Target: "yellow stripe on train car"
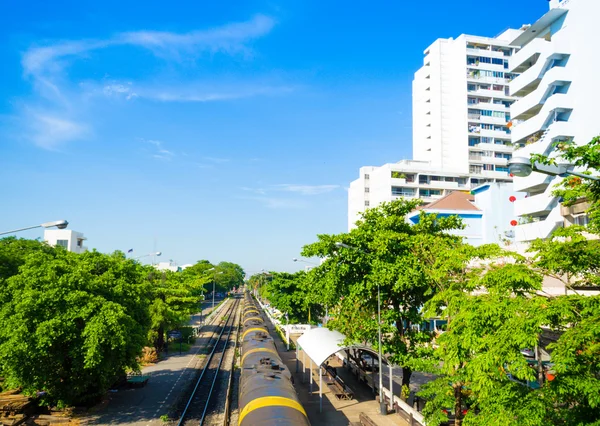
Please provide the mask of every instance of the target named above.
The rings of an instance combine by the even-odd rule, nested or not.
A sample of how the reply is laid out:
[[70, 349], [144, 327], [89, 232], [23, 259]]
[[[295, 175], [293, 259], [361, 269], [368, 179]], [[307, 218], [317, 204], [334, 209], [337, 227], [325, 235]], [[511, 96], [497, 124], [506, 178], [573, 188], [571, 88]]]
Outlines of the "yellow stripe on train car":
[[249, 402], [243, 409], [240, 414], [239, 418], [238, 425], [241, 425], [245, 416], [253, 411], [261, 408], [277, 406], [283, 407], [287, 407], [292, 408], [302, 413], [306, 417], [308, 417], [304, 409], [300, 403], [292, 399], [286, 397], [276, 396], [266, 396], [264, 397], [257, 398]]
[[261, 331], [266, 333], [268, 332], [266, 328], [249, 328], [244, 332], [242, 336], [242, 341], [246, 336], [247, 334], [253, 331]]
[[277, 351], [274, 350], [269, 348], [256, 348], [252, 349], [243, 354], [241, 361], [242, 366], [246, 357], [247, 356], [253, 353], [262, 352], [267, 352], [272, 353], [276, 355], [278, 355]]

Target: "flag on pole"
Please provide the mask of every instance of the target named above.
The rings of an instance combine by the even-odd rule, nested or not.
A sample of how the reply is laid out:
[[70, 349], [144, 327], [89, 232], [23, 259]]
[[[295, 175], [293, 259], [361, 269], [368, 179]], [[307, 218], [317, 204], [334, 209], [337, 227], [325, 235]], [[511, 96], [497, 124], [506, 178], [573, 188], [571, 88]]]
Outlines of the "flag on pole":
[[133, 251], [133, 249], [129, 249], [127, 253], [132, 253]]

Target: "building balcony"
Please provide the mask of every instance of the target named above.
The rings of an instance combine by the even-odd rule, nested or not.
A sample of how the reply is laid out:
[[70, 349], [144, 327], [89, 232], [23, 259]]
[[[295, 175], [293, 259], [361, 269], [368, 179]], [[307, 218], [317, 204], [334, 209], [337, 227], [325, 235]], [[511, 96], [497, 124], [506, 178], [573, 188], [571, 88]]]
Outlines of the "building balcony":
[[553, 231], [562, 226], [564, 222], [563, 218], [560, 214], [560, 207], [557, 206], [556, 208], [552, 210], [546, 219], [530, 223], [518, 225], [514, 227], [515, 233], [515, 242], [523, 242], [532, 241], [539, 238], [546, 239], [551, 235]]
[[407, 186], [414, 187], [418, 186], [418, 182], [416, 180], [408, 181], [407, 179], [395, 178], [390, 178], [391, 180], [391, 185], [394, 186]]
[[529, 176], [525, 177], [515, 177], [513, 180], [513, 189], [517, 192], [538, 192], [547, 188], [551, 183], [554, 179], [554, 177], [539, 173], [533, 171]]
[[516, 125], [511, 128], [512, 136], [512, 142], [515, 144], [525, 143], [528, 137], [541, 130], [545, 130], [551, 123], [557, 120], [557, 114], [561, 112], [565, 112], [573, 109], [573, 102], [572, 98], [569, 94], [557, 93], [549, 97], [536, 115]]
[[500, 171], [498, 171], [484, 170], [479, 174], [482, 176], [489, 178], [499, 178], [501, 179], [510, 177], [508, 172]]
[[504, 131], [496, 130], [482, 129], [478, 127], [468, 129], [469, 135], [474, 135], [485, 137], [490, 137], [508, 139], [510, 138], [510, 134]]
[[526, 96], [518, 100], [511, 105], [511, 116], [515, 119], [523, 119], [532, 114], [536, 108], [545, 103], [548, 98], [554, 95], [556, 90], [564, 90], [563, 86], [569, 84], [569, 79], [567, 70], [563, 67], [556, 67], [547, 71], [543, 77], [537, 89], [530, 93]]
[[516, 73], [514, 72], [522, 73], [526, 72], [531, 66], [530, 64], [540, 55], [544, 53], [549, 54], [552, 49], [552, 42], [546, 40], [542, 38], [536, 38], [529, 43], [509, 58], [509, 69], [511, 73]]
[[467, 48], [466, 51], [467, 55], [474, 56], [479, 56], [495, 58], [499, 58], [506, 59], [510, 57], [506, 56], [505, 56], [503, 52], [495, 51], [488, 49]]
[[467, 73], [466, 78], [467, 76], [467, 81], [475, 83], [490, 84], [495, 84], [506, 85], [509, 83], [508, 79], [501, 77], [482, 76], [477, 74]]
[[539, 216], [546, 215], [557, 205], [558, 201], [556, 197], [552, 196], [553, 186], [555, 185], [549, 185], [544, 193], [532, 196], [515, 201], [514, 206], [514, 214], [517, 216]]
[[557, 121], [550, 124], [538, 140], [527, 142], [525, 146], [520, 148], [515, 147], [514, 151], [516, 156], [529, 158], [533, 154], [538, 154], [549, 155], [553, 148], [552, 143], [561, 140], [569, 140], [574, 137], [573, 124], [567, 121]]
[[499, 144], [485, 143], [480, 143], [475, 146], [476, 149], [480, 150], [489, 151], [493, 151], [505, 153], [510, 153], [514, 150], [512, 145]]
[[[533, 89], [549, 68], [553, 67], [554, 61], [562, 59], [568, 56], [568, 48], [556, 42], [549, 42], [542, 39], [536, 39], [521, 50], [514, 58], [526, 50], [525, 55], [529, 55], [521, 65], [521, 69], [528, 67], [510, 83], [510, 91], [511, 95], [524, 96]], [[535, 60], [536, 62], [530, 66], [527, 65]], [[532, 89], [528, 89], [529, 85], [533, 87]], [[531, 44], [535, 46], [530, 48]]]

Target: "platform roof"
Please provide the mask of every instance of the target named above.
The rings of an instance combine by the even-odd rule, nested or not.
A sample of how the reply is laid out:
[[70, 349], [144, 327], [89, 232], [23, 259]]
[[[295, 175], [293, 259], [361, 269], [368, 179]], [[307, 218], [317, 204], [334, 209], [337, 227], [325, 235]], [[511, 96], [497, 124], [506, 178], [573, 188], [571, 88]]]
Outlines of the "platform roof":
[[[344, 345], [343, 343], [346, 337], [342, 333], [322, 327], [318, 327], [306, 332], [299, 338], [297, 342], [300, 347], [309, 357], [309, 358], [319, 366], [323, 364], [329, 357], [340, 351], [348, 349], [359, 349], [377, 355], [377, 352], [368, 346], [360, 345]], [[383, 357], [386, 362], [388, 361]]]

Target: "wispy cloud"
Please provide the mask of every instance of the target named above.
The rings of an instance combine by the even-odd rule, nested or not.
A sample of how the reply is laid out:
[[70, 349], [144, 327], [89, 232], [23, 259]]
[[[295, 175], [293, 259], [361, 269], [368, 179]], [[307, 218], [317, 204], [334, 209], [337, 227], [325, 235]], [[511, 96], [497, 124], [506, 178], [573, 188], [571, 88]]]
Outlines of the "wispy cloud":
[[242, 196], [237, 198], [241, 199], [257, 201], [261, 203], [266, 207], [272, 209], [295, 209], [304, 208], [308, 206], [305, 200], [300, 199], [288, 198], [271, 197], [263, 196]]
[[272, 186], [276, 190], [298, 193], [304, 195], [317, 195], [327, 193], [335, 190], [341, 187], [338, 185], [309, 185], [287, 184], [280, 184]]
[[203, 161], [204, 160], [217, 164], [221, 164], [229, 162], [231, 160], [228, 158], [224, 158], [205, 156], [207, 157], [203, 157]]
[[87, 127], [74, 121], [60, 117], [41, 113], [34, 113], [29, 115], [31, 130], [30, 137], [36, 145], [42, 148], [50, 150], [55, 150], [65, 143], [77, 140], [82, 138], [88, 134]]
[[331, 192], [342, 187], [339, 185], [309, 185], [287, 184], [278, 184], [276, 185], [272, 185], [265, 187], [254, 188], [250, 187], [241, 187], [240, 189], [248, 192], [252, 192], [256, 194], [267, 195], [265, 194], [276, 192], [287, 192], [299, 194], [305, 196], [319, 195]]
[[61, 71], [68, 63], [69, 59], [97, 50], [112, 46], [127, 45], [135, 46], [147, 49], [159, 56], [176, 56], [184, 53], [197, 55], [203, 52], [222, 52], [230, 54], [241, 52], [248, 55], [250, 50], [246, 43], [270, 32], [276, 22], [266, 15], [256, 15], [249, 21], [237, 23], [230, 23], [220, 27], [204, 30], [198, 30], [185, 33], [180, 33], [156, 31], [136, 31], [119, 33], [110, 38], [103, 40], [90, 39], [75, 41], [63, 41], [44, 46], [32, 47], [23, 54], [22, 63], [26, 75], [37, 77]]
[[[230, 23], [213, 28], [183, 32], [154, 31], [148, 30], [122, 32], [103, 39], [62, 40], [33, 46], [24, 52], [21, 59], [24, 77], [31, 82], [34, 95], [20, 111], [22, 127], [21, 132], [37, 145], [47, 149], [55, 149], [62, 144], [85, 137], [93, 127], [94, 116], [85, 113], [92, 105], [90, 101], [97, 97], [128, 100], [143, 99], [161, 102], [202, 102], [221, 101], [253, 96], [285, 93], [294, 89], [283, 85], [274, 85], [264, 81], [215, 84], [207, 81], [190, 82], [183, 78], [174, 79], [179, 83], [168, 83], [159, 78], [145, 82], [110, 80], [70, 82], [67, 70], [78, 59], [91, 56], [102, 50], [118, 46], [127, 46], [151, 51], [157, 58], [170, 61], [195, 60], [206, 54], [220, 53], [240, 56], [245, 60], [253, 57], [251, 42], [269, 33], [275, 25], [274, 18], [259, 14], [247, 21]], [[167, 159], [174, 157], [174, 153], [164, 149], [153, 154], [156, 158]], [[39, 112], [30, 119], [26, 119], [32, 109]]]
[[177, 155], [171, 151], [166, 149], [163, 142], [158, 140], [153, 140], [141, 139], [141, 141], [145, 143], [154, 147], [152, 153], [152, 157], [156, 159], [170, 161]]

